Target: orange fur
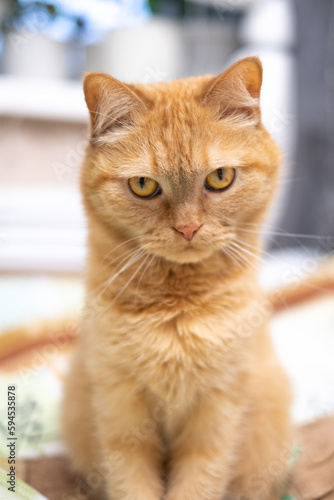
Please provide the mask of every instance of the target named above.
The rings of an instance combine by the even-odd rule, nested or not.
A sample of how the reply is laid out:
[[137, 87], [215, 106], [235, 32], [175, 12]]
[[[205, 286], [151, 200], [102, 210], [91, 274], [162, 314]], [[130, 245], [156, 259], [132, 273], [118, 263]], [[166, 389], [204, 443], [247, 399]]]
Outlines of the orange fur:
[[[87, 266], [87, 304], [75, 357], [67, 383], [64, 407], [64, 433], [74, 467], [86, 476], [88, 487], [95, 488], [101, 481], [109, 499], [181, 500], [256, 499], [278, 498], [290, 451], [289, 384], [277, 361], [267, 331], [267, 312], [257, 281], [259, 243], [257, 233], [241, 232], [246, 223], [261, 223], [275, 188], [280, 160], [278, 148], [262, 125], [258, 100], [262, 77], [261, 63], [255, 58], [248, 58], [238, 62], [218, 77], [206, 76], [150, 85], [126, 85], [101, 72], [87, 75], [84, 82], [86, 101], [91, 114], [92, 134], [82, 172], [82, 190], [89, 228], [89, 254]], [[236, 167], [236, 179], [228, 189], [220, 192], [209, 191], [204, 186], [206, 176], [216, 169], [229, 166]], [[162, 193], [151, 199], [142, 199], [131, 193], [126, 181], [133, 176], [151, 177], [161, 185]], [[175, 228], [185, 225], [199, 226], [192, 240], [188, 242]], [[240, 238], [251, 251], [247, 256], [236, 248]]]

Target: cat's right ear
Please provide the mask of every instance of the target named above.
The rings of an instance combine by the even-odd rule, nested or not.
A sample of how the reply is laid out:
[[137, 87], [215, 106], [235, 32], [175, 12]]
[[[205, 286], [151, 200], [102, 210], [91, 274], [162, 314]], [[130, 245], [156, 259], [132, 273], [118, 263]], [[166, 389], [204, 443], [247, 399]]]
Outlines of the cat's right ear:
[[91, 128], [93, 137], [98, 137], [108, 132], [114, 132], [118, 130], [123, 129], [133, 124], [136, 113], [141, 113], [147, 111], [149, 104], [145, 97], [138, 92], [134, 87], [126, 84], [104, 73], [88, 73], [84, 78], [83, 83], [84, 93], [87, 106], [90, 113]]

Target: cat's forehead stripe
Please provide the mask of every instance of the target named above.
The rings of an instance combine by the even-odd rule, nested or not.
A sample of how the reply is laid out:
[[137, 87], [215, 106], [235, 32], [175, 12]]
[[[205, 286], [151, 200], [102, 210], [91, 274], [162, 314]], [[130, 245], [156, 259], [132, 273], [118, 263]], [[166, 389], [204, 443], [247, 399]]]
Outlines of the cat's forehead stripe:
[[154, 133], [151, 137], [150, 145], [152, 153], [152, 167], [155, 172], [171, 176], [180, 174], [184, 168], [188, 173], [207, 162], [207, 154], [201, 140], [201, 133], [199, 133], [199, 124], [197, 120], [197, 116], [193, 109], [194, 103], [192, 99], [180, 95], [178, 100], [168, 98], [168, 93], [164, 93], [158, 97], [156, 105], [159, 110], [156, 117], [156, 127]]

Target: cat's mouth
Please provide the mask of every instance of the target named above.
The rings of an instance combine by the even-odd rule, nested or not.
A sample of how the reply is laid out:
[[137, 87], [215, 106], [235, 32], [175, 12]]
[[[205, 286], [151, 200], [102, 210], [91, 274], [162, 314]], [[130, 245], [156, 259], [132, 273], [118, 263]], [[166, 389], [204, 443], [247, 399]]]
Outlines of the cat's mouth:
[[192, 246], [190, 243], [183, 251], [184, 252], [195, 252], [199, 250], [193, 247], [195, 246]]
[[189, 241], [186, 241], [180, 237], [169, 240], [166, 238], [158, 238], [151, 238], [141, 245], [141, 246], [150, 253], [166, 259], [166, 260], [183, 264], [199, 262], [208, 258], [214, 253], [221, 250], [231, 239], [231, 233], [217, 234], [215, 239], [211, 237], [209, 242], [208, 234], [204, 234], [197, 235]]
[[168, 253], [166, 256], [167, 260], [171, 260], [175, 262], [184, 263], [195, 263], [200, 261], [208, 257], [212, 253], [206, 248], [201, 248], [197, 247], [190, 242], [186, 247], [177, 251]]

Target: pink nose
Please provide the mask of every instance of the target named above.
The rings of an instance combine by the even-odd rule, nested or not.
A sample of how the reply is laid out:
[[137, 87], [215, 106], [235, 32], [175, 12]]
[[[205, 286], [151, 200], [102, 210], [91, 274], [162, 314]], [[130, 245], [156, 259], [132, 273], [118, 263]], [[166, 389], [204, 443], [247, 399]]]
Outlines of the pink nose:
[[195, 232], [198, 230], [199, 226], [195, 225], [183, 225], [185, 226], [180, 226], [176, 228], [177, 231], [183, 234], [184, 238], [189, 241], [193, 238]]

